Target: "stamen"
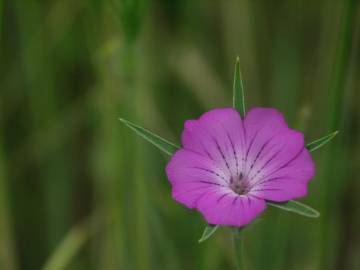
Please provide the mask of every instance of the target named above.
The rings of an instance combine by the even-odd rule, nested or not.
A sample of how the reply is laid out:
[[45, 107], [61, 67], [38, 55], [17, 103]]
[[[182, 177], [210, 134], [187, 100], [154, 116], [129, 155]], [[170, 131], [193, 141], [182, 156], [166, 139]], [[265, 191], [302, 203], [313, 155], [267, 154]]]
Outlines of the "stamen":
[[240, 195], [242, 195], [247, 194], [249, 190], [249, 186], [247, 181], [245, 180], [242, 173], [241, 172], [239, 176], [232, 176], [230, 179], [230, 184], [229, 186], [231, 190]]

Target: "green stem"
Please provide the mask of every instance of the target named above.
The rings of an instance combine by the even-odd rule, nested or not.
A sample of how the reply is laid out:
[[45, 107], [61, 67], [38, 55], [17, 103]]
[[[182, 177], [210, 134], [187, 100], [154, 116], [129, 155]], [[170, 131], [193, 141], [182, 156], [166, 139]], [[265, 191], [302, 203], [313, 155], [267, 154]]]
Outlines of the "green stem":
[[243, 251], [242, 240], [241, 229], [239, 228], [233, 228], [232, 230], [232, 234], [234, 250], [236, 267], [237, 270], [243, 270], [245, 269], [243, 259], [243, 255], [242, 257]]

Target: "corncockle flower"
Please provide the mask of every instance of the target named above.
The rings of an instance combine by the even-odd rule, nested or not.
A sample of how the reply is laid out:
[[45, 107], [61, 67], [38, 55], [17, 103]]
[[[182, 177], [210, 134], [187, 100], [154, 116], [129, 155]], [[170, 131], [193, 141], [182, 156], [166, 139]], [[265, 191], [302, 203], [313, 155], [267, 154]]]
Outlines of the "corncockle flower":
[[174, 199], [189, 208], [199, 210], [209, 224], [205, 229], [199, 242], [203, 242], [211, 236], [217, 229], [221, 225], [232, 227], [237, 269], [243, 269], [241, 237], [240, 232], [243, 227], [255, 219], [269, 205], [305, 216], [315, 218], [320, 215], [317, 211], [306, 205], [293, 200], [305, 196], [307, 192], [307, 185], [314, 175], [315, 167], [309, 152], [315, 151], [326, 144], [337, 135], [336, 131], [305, 145], [303, 134], [288, 127], [281, 113], [271, 108], [254, 108], [246, 114], [244, 95], [240, 72], [239, 59], [236, 60], [233, 94], [233, 102], [234, 108], [214, 109], [204, 114], [197, 120], [189, 120], [185, 122], [185, 126], [182, 136], [182, 148], [142, 127], [123, 119], [119, 119], [135, 132], [167, 154], [172, 157], [166, 169], [167, 176], [172, 186], [172, 195]]
[[275, 109], [267, 108], [252, 108], [243, 119], [237, 110], [230, 108], [212, 110], [204, 114], [197, 120], [186, 121], [184, 130], [182, 134], [182, 148], [174, 154], [166, 169], [167, 175], [172, 185], [172, 197], [189, 208], [195, 208], [200, 211], [209, 224], [240, 227], [250, 223], [266, 208], [266, 201], [283, 202], [302, 197], [307, 194], [307, 185], [314, 175], [315, 168], [311, 156], [305, 146], [303, 134], [288, 127], [281, 113]]

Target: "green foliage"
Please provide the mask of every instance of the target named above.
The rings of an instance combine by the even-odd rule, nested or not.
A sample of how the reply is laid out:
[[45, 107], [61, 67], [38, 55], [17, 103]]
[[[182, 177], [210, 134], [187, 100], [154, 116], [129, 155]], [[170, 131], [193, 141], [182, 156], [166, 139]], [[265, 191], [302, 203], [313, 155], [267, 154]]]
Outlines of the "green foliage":
[[88, 240], [90, 236], [90, 230], [89, 221], [87, 220], [79, 224], [78, 224], [72, 228], [66, 237], [62, 241], [45, 264], [42, 270], [54, 270], [67, 269], [73, 258], [75, 256]]
[[134, 42], [141, 28], [144, 0], [112, 0], [113, 5], [115, 14], [119, 18], [120, 22], [120, 26], [123, 31], [125, 37], [128, 42]]

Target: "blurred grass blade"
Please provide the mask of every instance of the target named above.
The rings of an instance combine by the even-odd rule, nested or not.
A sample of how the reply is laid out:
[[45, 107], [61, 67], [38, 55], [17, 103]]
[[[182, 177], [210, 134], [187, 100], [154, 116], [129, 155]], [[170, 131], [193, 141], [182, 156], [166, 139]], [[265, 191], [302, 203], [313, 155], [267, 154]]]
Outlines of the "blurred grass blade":
[[65, 269], [69, 266], [73, 259], [79, 252], [88, 240], [90, 236], [90, 231], [89, 220], [86, 220], [81, 223], [74, 226], [55, 250], [53, 254], [51, 255], [42, 270], [60, 270]]
[[233, 92], [233, 107], [240, 112], [241, 116], [244, 117], [246, 112], [245, 103], [245, 98], [242, 80], [240, 68], [240, 64], [239, 57], [237, 57], [235, 67], [234, 77]]
[[15, 245], [16, 247], [15, 239], [13, 221], [11, 209], [10, 192], [9, 186], [10, 182], [7, 173], [8, 164], [6, 164], [6, 156], [5, 151], [3, 145], [2, 134], [0, 134], [0, 269], [4, 269], [13, 270], [18, 269], [17, 255]]
[[311, 152], [316, 150], [328, 143], [331, 140], [337, 135], [339, 131], [337, 131], [330, 133], [330, 134], [323, 137], [308, 144], [307, 144], [306, 148]]
[[2, 30], [3, 28], [2, 29], [3, 16], [4, 4], [4, 0], [0, 0], [0, 38], [2, 37], [1, 32], [2, 34]]
[[142, 19], [143, 15], [143, 0], [112, 0], [113, 6], [116, 13], [121, 23], [122, 30], [127, 41], [133, 42], [135, 40], [139, 33], [141, 26]]
[[218, 225], [207, 225], [204, 231], [202, 236], [199, 240], [199, 243], [201, 243], [205, 241], [211, 237], [217, 230], [220, 226]]
[[292, 200], [289, 201], [285, 203], [267, 202], [268, 205], [279, 208], [283, 210], [296, 213], [300, 215], [312, 218], [318, 218], [320, 215], [320, 213], [314, 209], [302, 203]]
[[124, 119], [120, 118], [119, 120], [146, 140], [158, 148], [162, 151], [171, 156], [172, 155], [179, 149], [179, 147], [163, 138], [155, 134], [150, 131]]

